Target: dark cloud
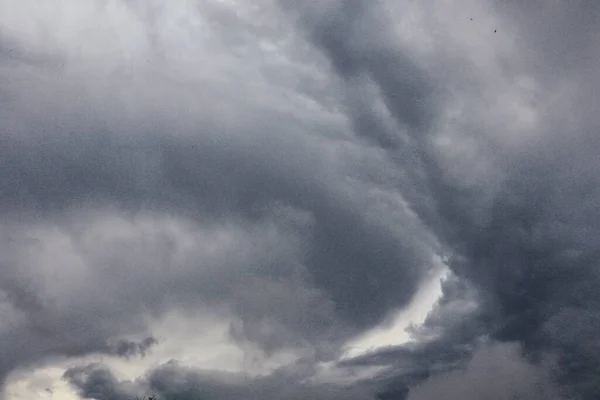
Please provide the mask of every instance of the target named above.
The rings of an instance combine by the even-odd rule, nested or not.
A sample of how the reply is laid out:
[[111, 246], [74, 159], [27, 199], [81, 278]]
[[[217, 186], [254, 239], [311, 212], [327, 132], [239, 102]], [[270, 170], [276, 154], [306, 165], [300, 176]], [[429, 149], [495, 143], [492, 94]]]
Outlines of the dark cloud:
[[529, 363], [521, 357], [518, 346], [510, 344], [496, 345], [486, 346], [478, 350], [468, 364], [462, 368], [436, 376], [411, 389], [407, 399], [414, 400], [435, 398], [440, 399], [478, 399], [482, 398], [503, 400], [508, 399], [562, 399], [548, 375], [547, 370]]
[[[542, 11], [515, 4], [501, 6], [509, 24], [514, 24], [516, 35], [524, 35], [517, 46], [515, 60], [505, 60], [505, 75], [515, 77], [518, 68], [531, 74], [543, 87], [540, 91], [564, 90], [570, 96], [568, 105], [559, 100], [538, 107], [542, 117], [540, 136], [525, 142], [519, 150], [508, 152], [506, 147], [488, 148], [484, 145], [478, 148], [494, 162], [499, 179], [465, 184], [447, 168], [432, 142], [436, 134], [419, 121], [435, 122], [435, 110], [426, 100], [436, 92], [428, 89], [430, 81], [443, 86], [438, 92], [450, 87], [434, 79], [439, 71], [415, 73], [414, 67], [385, 44], [386, 19], [378, 19], [378, 24], [368, 23], [377, 6], [365, 10], [362, 2], [339, 2], [332, 16], [316, 28], [317, 42], [330, 58], [335, 68], [343, 78], [365, 73], [380, 88], [386, 106], [398, 126], [406, 126], [420, 162], [412, 167], [425, 173], [425, 179], [410, 183], [421, 191], [409, 189], [404, 192], [413, 195], [413, 205], [453, 253], [449, 265], [458, 278], [473, 286], [477, 292], [478, 311], [458, 327], [442, 303], [430, 317], [425, 326], [435, 327], [440, 338], [425, 346], [422, 351], [435, 358], [427, 361], [423, 369], [428, 370], [444, 359], [444, 354], [453, 346], [472, 342], [483, 333], [501, 341], [520, 341], [528, 353], [551, 352], [566, 360], [558, 375], [567, 375], [565, 381], [578, 387], [585, 398], [598, 397], [592, 374], [598, 368], [588, 355], [596, 347], [580, 330], [556, 321], [582, 318], [593, 321], [597, 302], [598, 210], [595, 200], [600, 193], [595, 177], [600, 165], [596, 150], [598, 121], [590, 107], [595, 104], [589, 89], [598, 87], [598, 79], [589, 72], [597, 53], [597, 41], [591, 40], [598, 32], [598, 24], [592, 23], [596, 7], [558, 2], [545, 4]], [[364, 361], [385, 364], [407, 359], [403, 348], [393, 355], [381, 353], [364, 357]], [[379, 139], [378, 143], [405, 168], [405, 159], [394, 154], [398, 150]], [[548, 39], [550, 30], [570, 32], [565, 38]], [[469, 129], [485, 129], [485, 120], [470, 121]], [[370, 122], [367, 129], [375, 138], [383, 129]], [[482, 141], [504, 133], [487, 130], [481, 133]], [[564, 122], [564, 105], [578, 117]], [[418, 119], [417, 104], [433, 114]], [[374, 121], [382, 120], [380, 116], [363, 107]], [[446, 73], [458, 77], [461, 71]], [[453, 355], [457, 359], [464, 359], [464, 355]], [[387, 58], [378, 57], [380, 50]], [[415, 82], [410, 77], [421, 75]]]
[[144, 377], [134, 383], [127, 381], [118, 381], [103, 365], [91, 365], [73, 368], [65, 373], [65, 379], [86, 398], [97, 399], [119, 399], [127, 393], [151, 393], [159, 399], [232, 399], [242, 397], [257, 399], [277, 398], [290, 399], [312, 398], [317, 399], [334, 399], [342, 397], [353, 399], [426, 399], [433, 398], [448, 399], [463, 398], [467, 400], [485, 398], [502, 400], [517, 398], [563, 399], [551, 379], [548, 365], [534, 365], [524, 358], [517, 344], [496, 344], [480, 345], [469, 361], [451, 370], [435, 372], [431, 375], [418, 377], [422, 382], [411, 387], [400, 385], [398, 381], [383, 390], [371, 381], [356, 382], [350, 385], [302, 383], [305, 372], [292, 368], [285, 368], [265, 377], [255, 378], [229, 373], [190, 369], [171, 362], [151, 371]]
[[[592, 1], [548, 2], [539, 8], [520, 2], [467, 4], [482, 15], [462, 30], [442, 2], [426, 1], [407, 20], [419, 19], [425, 38], [421, 43], [400, 37], [392, 3], [348, 0], [319, 2], [263, 2], [259, 8], [274, 21], [261, 25], [252, 10], [246, 19], [217, 5], [178, 6], [177, 11], [118, 2], [125, 34], [114, 38], [110, 27], [93, 46], [74, 30], [45, 40], [32, 30], [15, 8], [0, 2], [12, 22], [0, 31], [0, 216], [2, 220], [0, 274], [1, 348], [0, 377], [53, 356], [75, 357], [99, 352], [119, 356], [144, 355], [155, 339], [129, 342], [122, 337], [148, 337], [147, 316], [160, 318], [172, 311], [208, 310], [222, 318], [234, 318], [228, 334], [238, 343], [251, 342], [267, 353], [308, 348], [306, 377], [283, 372], [247, 381], [236, 375], [165, 365], [135, 384], [120, 382], [103, 366], [70, 369], [65, 376], [86, 398], [119, 399], [153, 389], [164, 399], [253, 397], [258, 398], [407, 398], [411, 400], [446, 395], [476, 398], [489, 389], [496, 398], [555, 396], [554, 385], [585, 400], [599, 396], [596, 328], [600, 322], [598, 287], [600, 165], [597, 112], [598, 8]], [[384, 372], [346, 388], [305, 383], [317, 361], [334, 360], [346, 340], [368, 330], [409, 304], [431, 267], [434, 253], [444, 256], [452, 275], [443, 285], [443, 296], [422, 326], [410, 328], [414, 342], [337, 362], [339, 370], [384, 366]], [[216, 39], [199, 51], [196, 28], [203, 12], [210, 16]], [[279, 38], [286, 67], [259, 47], [256, 37]], [[495, 24], [488, 37], [474, 22], [487, 18]], [[30, 17], [53, 26], [43, 9]], [[111, 10], [102, 9], [97, 16], [103, 25]], [[481, 351], [481, 340], [501, 343]], [[87, 9], [72, 3], [84, 22]], [[498, 372], [486, 370], [501, 359]]]
[[91, 364], [87, 366], [69, 369], [65, 372], [64, 377], [69, 383], [78, 388], [78, 393], [81, 397], [86, 399], [109, 400], [131, 400], [137, 393], [134, 384], [130, 382], [119, 382], [117, 378], [107, 369], [101, 365], [97, 364]]
[[[244, 132], [231, 131], [209, 117], [194, 117], [199, 126], [192, 129], [180, 121], [167, 121], [164, 115], [152, 116], [143, 103], [139, 106], [146, 119], [139, 124], [123, 123], [128, 117], [114, 107], [82, 96], [68, 113], [52, 105], [39, 116], [12, 114], [5, 124], [8, 129], [27, 130], [28, 137], [9, 134], [2, 137], [0, 190], [4, 193], [3, 214], [7, 220], [52, 221], [69, 224], [83, 213], [119, 209], [131, 214], [165, 212], [183, 216], [203, 225], [237, 224], [250, 235], [257, 227], [274, 224], [276, 230], [286, 230], [293, 244], [279, 243], [253, 261], [246, 253], [242, 268], [260, 281], [255, 286], [261, 294], [274, 293], [274, 299], [260, 298], [245, 293], [246, 284], [233, 277], [235, 267], [213, 276], [210, 285], [203, 274], [195, 276], [192, 259], [181, 276], [176, 272], [153, 275], [127, 261], [127, 249], [112, 249], [84, 261], [92, 264], [106, 290], [127, 298], [127, 306], [118, 310], [90, 300], [89, 307], [100, 307], [109, 315], [116, 332], [125, 329], [121, 324], [130, 325], [128, 312], [137, 313], [142, 306], [154, 310], [165, 309], [159, 293], [170, 292], [175, 301], [231, 302], [244, 318], [244, 332], [268, 348], [274, 343], [272, 337], [258, 337], [251, 333], [253, 324], [273, 323], [285, 325], [276, 333], [279, 345], [300, 340], [312, 342], [326, 331], [336, 331], [326, 339], [337, 342], [380, 321], [393, 309], [408, 303], [431, 263], [430, 239], [418, 221], [402, 209], [394, 219], [384, 220], [369, 191], [380, 187], [352, 173], [347, 184], [345, 173], [319, 159], [319, 143], [291, 135], [290, 128], [275, 118], [244, 121]], [[44, 316], [52, 313], [35, 287], [25, 292], [19, 288], [19, 273], [15, 271], [15, 282], [10, 284], [11, 302], [28, 314], [37, 308], [36, 324], [46, 325]], [[290, 272], [301, 275], [288, 284], [308, 286], [279, 294], [279, 277]], [[269, 302], [282, 300], [292, 294], [309, 297], [284, 300], [297, 309], [273, 310]], [[167, 265], [174, 247], [161, 243], [154, 254]], [[88, 322], [91, 332], [104, 332], [99, 339], [104, 342], [112, 333], [93, 318]], [[15, 101], [15, 107], [22, 105], [37, 110], [42, 100], [26, 97]], [[298, 213], [306, 215], [303, 226], [286, 228], [287, 221]], [[35, 90], [44, 99], [55, 87], [41, 82]], [[120, 269], [121, 280], [114, 282], [111, 276], [116, 263], [131, 265]], [[70, 313], [64, 316], [83, 327], [84, 309], [81, 314]], [[66, 322], [47, 318], [59, 331]], [[66, 92], [63, 101], [72, 102], [76, 93]], [[57, 72], [58, 78], [68, 86], [70, 78]], [[19, 271], [18, 259], [5, 270]], [[109, 103], [115, 94], [102, 94], [101, 98]], [[165, 135], [162, 130], [178, 130], [178, 135]], [[131, 289], [124, 285], [140, 282], [139, 288]], [[232, 264], [241, 262], [239, 258], [232, 253]], [[311, 303], [325, 309], [318, 313]], [[395, 219], [402, 222], [405, 228], [399, 229]], [[67, 227], [67, 235], [77, 235]]]
[[123, 339], [118, 341], [115, 345], [111, 346], [113, 351], [119, 356], [128, 358], [134, 356], [145, 356], [146, 352], [153, 346], [158, 342], [154, 337], [149, 337], [139, 342], [128, 340]]
[[[385, 215], [386, 203], [376, 203], [373, 192], [388, 190], [394, 165], [375, 156], [354, 155], [350, 150], [330, 162], [325, 148], [345, 141], [330, 141], [296, 133], [304, 126], [264, 109], [260, 118], [252, 116], [252, 106], [242, 105], [222, 119], [204, 108], [212, 105], [173, 88], [165, 78], [141, 71], [136, 78], [155, 87], [153, 94], [129, 81], [131, 77], [116, 70], [108, 80], [103, 71], [94, 70], [81, 74], [71, 70], [84, 61], [44, 49], [65, 63], [18, 64], [3, 71], [11, 106], [4, 110], [0, 154], [2, 204], [0, 210], [5, 221], [12, 226], [5, 235], [9, 239], [2, 276], [7, 305], [24, 318], [7, 332], [8, 338], [17, 337], [5, 372], [50, 354], [77, 355], [106, 351], [111, 354], [129, 354], [129, 345], [106, 350], [106, 343], [128, 334], [144, 332], [143, 312], [159, 315], [173, 308], [203, 306], [226, 307], [241, 318], [241, 325], [232, 327], [234, 339], [255, 342], [269, 352], [289, 346], [314, 346], [320, 357], [330, 357], [343, 340], [377, 323], [398, 307], [408, 304], [431, 263], [432, 240], [416, 218], [399, 208], [393, 218]], [[82, 236], [110, 214], [125, 219], [148, 218], [165, 213], [201, 226], [206, 232], [230, 227], [237, 236], [230, 249], [216, 256], [190, 253], [184, 261], [176, 260], [177, 238], [151, 234], [140, 240], [84, 242]], [[45, 274], [63, 274], [57, 261], [30, 259], [27, 255], [46, 245], [26, 236], [61, 236], [68, 242], [64, 256], [79, 258], [74, 272], [85, 277], [51, 294], [45, 289]], [[174, 112], [173, 106], [198, 109], [198, 114]], [[374, 166], [379, 177], [373, 183], [367, 175]], [[35, 339], [37, 345], [29, 348], [26, 343]], [[127, 98], [136, 103], [132, 111]]]
[[336, 385], [316, 385], [299, 381], [299, 377], [293, 371], [283, 370], [262, 378], [249, 378], [237, 374], [212, 371], [200, 371], [179, 366], [176, 362], [171, 362], [149, 372], [147, 376], [133, 383], [128, 381], [119, 381], [103, 365], [91, 365], [71, 369], [66, 372], [64, 378], [85, 398], [101, 400], [124, 399], [134, 394], [151, 395], [160, 400], [175, 399], [181, 400], [188, 399], [236, 399], [241, 397], [252, 399], [281, 398], [286, 400], [312, 398], [321, 400], [342, 398], [357, 399], [373, 398], [370, 387], [347, 387]]

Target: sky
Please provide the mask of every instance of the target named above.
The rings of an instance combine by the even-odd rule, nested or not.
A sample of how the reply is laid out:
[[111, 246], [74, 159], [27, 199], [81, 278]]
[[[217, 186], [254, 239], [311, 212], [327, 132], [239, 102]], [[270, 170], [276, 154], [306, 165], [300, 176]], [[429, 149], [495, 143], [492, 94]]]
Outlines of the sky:
[[152, 395], [158, 400], [276, 399], [423, 400], [600, 399], [600, 150], [598, 95], [600, 91], [600, 2], [593, 0], [305, 0], [0, 0], [0, 375], [1, 399], [126, 400]]

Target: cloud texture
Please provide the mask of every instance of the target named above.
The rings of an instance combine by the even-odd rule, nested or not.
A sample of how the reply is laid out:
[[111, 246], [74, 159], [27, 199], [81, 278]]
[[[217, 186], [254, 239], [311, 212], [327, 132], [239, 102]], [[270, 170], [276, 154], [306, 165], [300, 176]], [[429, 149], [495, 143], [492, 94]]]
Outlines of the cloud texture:
[[[154, 393], [162, 400], [251, 398], [378, 399], [596, 399], [600, 394], [598, 328], [600, 324], [599, 116], [596, 111], [600, 82], [595, 67], [600, 60], [600, 5], [593, 1], [547, 1], [536, 6], [520, 1], [254, 1], [71, 1], [0, 0], [0, 378], [3, 383], [49, 365], [61, 365], [63, 377], [80, 398], [119, 400]], [[344, 358], [347, 342], [382, 324], [407, 306], [439, 267], [440, 258], [448, 270], [440, 298], [422, 325], [410, 327], [411, 342]], [[157, 336], [158, 325], [173, 316], [199, 323], [198, 337], [224, 325], [221, 341], [243, 353], [244, 370], [179, 362], [176, 337], [186, 331], [179, 324]], [[90, 356], [134, 366], [155, 350], [165, 357], [130, 379]], [[339, 378], [324, 378], [323, 369]]]

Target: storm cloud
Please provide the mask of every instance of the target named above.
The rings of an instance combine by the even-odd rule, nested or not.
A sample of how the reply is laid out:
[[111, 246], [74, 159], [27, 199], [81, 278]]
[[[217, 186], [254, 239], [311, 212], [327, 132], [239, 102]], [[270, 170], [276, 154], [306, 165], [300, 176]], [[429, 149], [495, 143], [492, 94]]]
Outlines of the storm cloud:
[[[0, 0], [0, 354], [0, 379], [6, 383], [52, 365], [80, 398], [123, 399], [155, 393], [163, 400], [196, 398], [371, 399], [480, 398], [597, 398], [600, 392], [597, 332], [600, 325], [600, 297], [599, 118], [595, 112], [600, 82], [594, 67], [600, 60], [600, 7], [591, 1], [548, 1], [536, 8], [523, 2], [338, 0], [307, 2], [263, 0], [249, 4], [233, 1], [63, 1], [43, 5], [33, 0]], [[439, 299], [423, 323], [410, 327], [411, 341], [347, 357], [347, 344], [407, 308], [440, 265], [447, 269]], [[225, 356], [206, 355], [220, 346], [242, 354], [243, 367], [218, 366]], [[208, 339], [218, 341], [187, 357], [185, 347]]]

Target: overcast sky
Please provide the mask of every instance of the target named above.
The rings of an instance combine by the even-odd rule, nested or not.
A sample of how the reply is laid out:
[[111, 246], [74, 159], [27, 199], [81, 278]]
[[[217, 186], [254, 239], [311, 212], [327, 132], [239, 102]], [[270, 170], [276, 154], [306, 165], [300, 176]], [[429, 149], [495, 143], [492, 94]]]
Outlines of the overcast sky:
[[56, 0], [0, 0], [0, 378], [4, 399], [123, 400], [155, 394], [158, 400], [310, 399], [321, 400], [441, 400], [600, 399], [600, 103], [600, 2], [596, 0]]

